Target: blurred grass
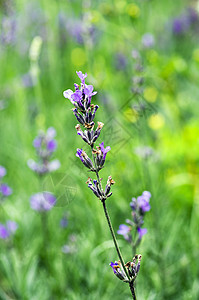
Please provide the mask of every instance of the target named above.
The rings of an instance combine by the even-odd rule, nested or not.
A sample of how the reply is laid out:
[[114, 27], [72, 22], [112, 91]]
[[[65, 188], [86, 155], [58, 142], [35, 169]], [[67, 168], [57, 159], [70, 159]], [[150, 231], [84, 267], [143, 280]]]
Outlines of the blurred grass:
[[[75, 157], [76, 148], [85, 146], [77, 136], [74, 128], [76, 121], [71, 111], [71, 105], [62, 97], [62, 92], [77, 82], [76, 69], [88, 73], [88, 83], [93, 84], [98, 93], [92, 101], [100, 106], [96, 119], [105, 123], [101, 137], [112, 147], [102, 174], [105, 182], [110, 173], [116, 182], [113, 195], [107, 203], [115, 230], [130, 216], [129, 201], [144, 190], [150, 190], [153, 196], [151, 202], [152, 208], [145, 221], [148, 233], [144, 238], [139, 250], [143, 257], [141, 268], [136, 287], [138, 299], [199, 299], [198, 280], [198, 223], [199, 217], [198, 194], [198, 124], [199, 105], [197, 100], [198, 92], [198, 31], [179, 37], [172, 35], [171, 24], [173, 18], [179, 16], [190, 3], [189, 1], [174, 2], [170, 1], [92, 1], [59, 1], [49, 2], [43, 0], [34, 2], [18, 1], [1, 1], [0, 18], [14, 18], [16, 25], [13, 41], [6, 44], [1, 41], [0, 56], [1, 67], [0, 78], [1, 87], [0, 98], [5, 104], [5, 108], [0, 110], [0, 164], [6, 167], [8, 173], [5, 179], [13, 189], [13, 195], [8, 198], [0, 211], [0, 223], [9, 218], [15, 220], [20, 225], [11, 246], [1, 239], [0, 270], [0, 299], [49, 299], [130, 299], [128, 288], [114, 277], [109, 266], [110, 261], [117, 259], [100, 203], [93, 196], [87, 188], [85, 182], [88, 175]], [[43, 246], [40, 216], [30, 209], [29, 197], [40, 190], [40, 185], [36, 177], [27, 166], [27, 159], [35, 156], [32, 142], [39, 129], [46, 129], [50, 126], [54, 126], [57, 132], [58, 149], [55, 156], [61, 161], [61, 169], [52, 174], [52, 180], [57, 183], [63, 175], [67, 177], [64, 182], [68, 194], [62, 196], [64, 188], [58, 184], [55, 191], [57, 197], [61, 195], [57, 205], [48, 215], [49, 233], [48, 249], [49, 259], [49, 271], [40, 265], [39, 256]], [[135, 74], [131, 53], [133, 49], [139, 49], [143, 58], [145, 83], [145, 99], [132, 95], [132, 78]], [[67, 20], [83, 19], [82, 26], [87, 28], [81, 44], [66, 29]], [[42, 40], [38, 61], [32, 62], [29, 56], [29, 50], [35, 36], [40, 36]], [[136, 146], [151, 146], [158, 156], [144, 160], [135, 155]], [[155, 38], [155, 46], [151, 49], [143, 49], [141, 45], [142, 34], [152, 32]], [[76, 236], [74, 253], [64, 254], [61, 250], [63, 245], [72, 243], [69, 238], [72, 233]], [[126, 68], [116, 69], [116, 53], [122, 53], [126, 60]], [[126, 262], [131, 258], [131, 251], [123, 240], [119, 240]], [[69, 223], [67, 229], [61, 229], [59, 223], [64, 212], [69, 212]], [[28, 73], [35, 81], [34, 86], [24, 86], [23, 76]], [[138, 108], [143, 101], [147, 109], [142, 115]], [[46, 180], [46, 186], [53, 189], [50, 175]], [[94, 25], [94, 39], [89, 32]]]

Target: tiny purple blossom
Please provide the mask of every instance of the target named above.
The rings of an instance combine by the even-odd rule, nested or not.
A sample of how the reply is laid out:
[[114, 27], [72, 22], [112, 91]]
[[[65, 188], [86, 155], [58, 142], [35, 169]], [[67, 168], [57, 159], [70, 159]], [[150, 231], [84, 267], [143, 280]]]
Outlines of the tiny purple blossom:
[[93, 92], [93, 88], [94, 89], [92, 85], [85, 85], [84, 94], [89, 97], [93, 96], [93, 95], [97, 94], [97, 92]]
[[51, 140], [47, 142], [47, 148], [50, 152], [54, 152], [56, 150], [57, 146], [57, 142], [55, 140]]
[[49, 140], [54, 139], [54, 138], [56, 135], [56, 131], [54, 127], [49, 127], [47, 130], [47, 134], [46, 135]]
[[49, 192], [41, 192], [36, 194], [35, 194], [31, 196], [30, 200], [30, 204], [32, 209], [38, 211], [47, 211], [51, 210], [54, 205], [55, 205], [56, 201], [56, 199], [54, 195]]
[[106, 155], [111, 149], [110, 145], [109, 147], [108, 145], [105, 149], [104, 146], [104, 142], [103, 142], [100, 144], [99, 145], [103, 155], [103, 158], [105, 161]]
[[119, 265], [117, 262], [113, 263], [112, 261], [109, 265], [111, 266], [114, 273], [115, 275], [117, 273], [115, 267], [114, 269], [115, 265], [117, 268]]
[[87, 77], [87, 73], [84, 74], [80, 71], [76, 71], [76, 72], [82, 83], [83, 84], [85, 84], [85, 78]]
[[72, 98], [71, 96], [73, 96], [71, 95], [75, 93], [70, 89], [67, 89], [67, 90], [63, 92], [63, 96], [67, 99], [69, 99], [74, 106], [75, 102]]
[[40, 148], [42, 144], [42, 137], [36, 137], [33, 142], [33, 146], [36, 148]]
[[153, 47], [155, 42], [154, 37], [151, 33], [147, 33], [143, 35], [142, 38], [142, 44], [145, 48], [149, 48]]
[[147, 233], [147, 229], [146, 228], [142, 228], [138, 227], [137, 230], [139, 235], [139, 239], [141, 239], [143, 235], [145, 235]]
[[1, 184], [0, 187], [0, 191], [3, 195], [4, 196], [8, 196], [12, 194], [12, 189], [6, 184]]
[[62, 228], [66, 228], [68, 225], [68, 220], [65, 215], [60, 221], [60, 225]]
[[79, 157], [82, 162], [84, 162], [84, 160], [82, 156], [82, 154], [83, 150], [78, 148], [77, 151], [76, 156]]
[[1, 239], [5, 239], [9, 237], [10, 234], [9, 233], [6, 227], [2, 224], [0, 224], [0, 237]]
[[143, 213], [149, 211], [150, 209], [151, 208], [149, 203], [147, 199], [143, 196], [139, 196], [137, 199], [137, 202], [139, 207]]
[[124, 224], [121, 224], [119, 227], [119, 231], [118, 229], [117, 233], [124, 236], [127, 236], [128, 232], [129, 234], [130, 228], [130, 227]]
[[79, 103], [81, 101], [82, 97], [82, 92], [80, 90], [76, 90], [71, 96], [71, 97], [74, 101]]
[[123, 235], [123, 236], [125, 239], [126, 240], [129, 242], [131, 242], [131, 235], [129, 235], [129, 233], [131, 229], [132, 228], [124, 224], [122, 224], [119, 226], [119, 230], [117, 232], [118, 234]]
[[0, 166], [0, 178], [4, 177], [5, 176], [7, 172], [5, 168], [2, 166]]

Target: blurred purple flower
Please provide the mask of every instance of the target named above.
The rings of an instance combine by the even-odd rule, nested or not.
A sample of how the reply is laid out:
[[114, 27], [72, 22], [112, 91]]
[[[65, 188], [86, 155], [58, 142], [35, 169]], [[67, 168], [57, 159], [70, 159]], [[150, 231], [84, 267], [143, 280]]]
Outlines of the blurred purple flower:
[[144, 47], [145, 48], [152, 48], [154, 46], [155, 42], [154, 36], [150, 33], [145, 33], [142, 37], [142, 44]]
[[16, 231], [18, 227], [18, 224], [16, 222], [9, 220], [8, 220], [5, 225], [1, 224], [0, 225], [0, 238], [2, 239], [6, 239], [10, 237], [10, 235], [13, 235]]
[[16, 28], [17, 30], [16, 23], [16, 18], [13, 14], [12, 16], [7, 16], [2, 18], [1, 27], [2, 30], [1, 31], [0, 39], [3, 44], [6, 45], [13, 45], [16, 41]]
[[2, 224], [0, 224], [0, 237], [1, 239], [5, 239], [9, 237], [9, 233], [5, 226]]
[[149, 202], [151, 197], [151, 193], [147, 191], [144, 191], [143, 194], [136, 199], [137, 198], [132, 198], [132, 200], [130, 204], [131, 207], [133, 211], [137, 211], [136, 210], [140, 211], [141, 214], [143, 214], [148, 211], [150, 210], [150, 206]]
[[57, 147], [57, 143], [55, 139], [54, 138], [56, 135], [56, 131], [53, 127], [49, 127], [51, 128], [48, 128], [46, 134], [42, 131], [40, 132], [38, 136], [34, 139], [33, 144], [36, 150], [38, 158], [38, 162], [36, 162], [32, 159], [29, 159], [27, 163], [30, 169], [37, 173], [38, 174], [42, 175], [47, 173], [53, 171], [57, 170], [60, 166], [60, 163], [58, 159], [50, 161], [53, 152], [55, 151]]
[[142, 228], [138, 227], [137, 230], [139, 235], [139, 239], [142, 239], [143, 235], [145, 235], [147, 233], [147, 229], [146, 228]]
[[57, 146], [57, 144], [55, 140], [51, 140], [47, 142], [47, 148], [50, 152], [54, 152], [56, 150]]
[[191, 27], [193, 25], [197, 22], [198, 22], [199, 18], [198, 17], [198, 13], [193, 9], [194, 8], [188, 7], [186, 11], [181, 15], [175, 18], [174, 19], [172, 25], [172, 30], [175, 35], [181, 35], [187, 32]]
[[129, 234], [131, 230], [131, 227], [124, 224], [122, 224], [119, 226], [119, 230], [117, 232], [118, 234], [123, 236], [128, 242], [131, 242], [131, 235]]
[[68, 225], [68, 220], [65, 215], [60, 221], [60, 225], [62, 228], [66, 228]]
[[186, 31], [187, 27], [187, 22], [186, 24], [182, 18], [175, 18], [173, 21], [172, 29], [174, 34], [179, 35], [183, 34]]
[[12, 189], [6, 184], [1, 184], [0, 187], [0, 191], [2, 194], [2, 195], [6, 197], [12, 194]]
[[52, 209], [56, 202], [56, 198], [52, 193], [48, 192], [42, 192], [35, 194], [31, 196], [30, 201], [31, 208], [34, 210], [42, 212], [43, 211], [48, 211]]
[[7, 172], [5, 168], [2, 166], [0, 166], [0, 179], [5, 176]]

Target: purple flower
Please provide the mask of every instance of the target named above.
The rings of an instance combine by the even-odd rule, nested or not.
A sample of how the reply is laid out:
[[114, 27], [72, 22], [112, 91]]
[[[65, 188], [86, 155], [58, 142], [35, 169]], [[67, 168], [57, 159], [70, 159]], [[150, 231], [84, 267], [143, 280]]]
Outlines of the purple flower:
[[68, 225], [68, 220], [65, 215], [60, 221], [60, 225], [62, 228], [66, 228]]
[[84, 162], [84, 160], [82, 156], [82, 154], [83, 150], [78, 148], [77, 151], [76, 156], [79, 157], [82, 162]]
[[89, 97], [93, 96], [93, 95], [97, 94], [97, 92], [93, 92], [93, 88], [94, 89], [92, 85], [85, 85], [84, 92], [85, 95]]
[[42, 145], [42, 137], [38, 136], [40, 137], [36, 137], [33, 142], [33, 146], [36, 148], [40, 148]]
[[48, 192], [42, 192], [35, 194], [31, 196], [30, 201], [31, 208], [34, 210], [42, 212], [43, 211], [48, 211], [52, 209], [56, 202], [56, 198], [52, 193]]
[[0, 179], [5, 176], [7, 172], [5, 168], [2, 166], [0, 166]]
[[4, 196], [8, 196], [12, 194], [12, 189], [6, 184], [1, 184], [0, 187], [0, 191], [3, 195]]
[[142, 38], [142, 44], [145, 48], [149, 48], [153, 47], [155, 42], [154, 37], [151, 33], [147, 33], [143, 35]]
[[2, 224], [0, 224], [0, 237], [1, 239], [5, 239], [9, 237], [10, 234], [9, 233], [6, 227]]
[[54, 152], [56, 150], [57, 146], [57, 142], [55, 140], [51, 140], [47, 142], [47, 148], [50, 152]]
[[33, 142], [33, 146], [35, 147], [38, 158], [38, 162], [33, 161], [35, 160], [29, 159], [27, 163], [30, 169], [37, 173], [38, 174], [42, 175], [48, 172], [54, 171], [58, 169], [60, 166], [60, 162], [57, 160], [50, 161], [52, 154], [56, 149], [57, 147], [57, 143], [55, 139], [54, 138], [56, 135], [56, 131], [53, 127], [49, 127], [46, 133], [45, 134], [42, 130], [39, 134], [34, 140]]
[[47, 129], [46, 138], [49, 140], [54, 139], [56, 135], [56, 131], [54, 127], [50, 127]]
[[144, 191], [142, 195], [137, 198], [137, 199], [133, 197], [131, 202], [130, 205], [133, 211], [136, 211], [138, 208], [142, 214], [143, 214], [148, 211], [149, 211], [151, 207], [150, 206], [149, 202], [151, 197], [151, 193], [147, 191]]
[[104, 146], [104, 142], [103, 142], [100, 144], [99, 145], [103, 155], [103, 160], [105, 160], [106, 156], [106, 155], [111, 149], [110, 145], [109, 147], [108, 145], [105, 149]]
[[198, 20], [198, 15], [197, 11], [190, 7], [189, 7], [187, 12], [189, 21], [191, 24], [196, 23]]
[[63, 96], [67, 99], [69, 99], [74, 106], [75, 101], [73, 100], [71, 96], [73, 96], [71, 95], [75, 93], [70, 89], [67, 89], [67, 90], [63, 92]]
[[9, 220], [8, 220], [5, 225], [1, 224], [0, 225], [0, 238], [2, 239], [6, 239], [10, 237], [10, 235], [14, 234], [16, 231], [18, 227], [18, 224], [16, 222]]
[[87, 77], [87, 73], [84, 74], [80, 71], [76, 71], [76, 72], [82, 83], [83, 84], [85, 84], [85, 78]]
[[124, 224], [122, 224], [119, 226], [119, 230], [116, 232], [119, 234], [125, 236], [129, 233], [130, 229], [130, 227]]
[[[118, 266], [119, 268], [119, 265], [116, 261], [115, 263], [111, 262], [109, 265], [111, 266], [114, 273], [115, 275], [117, 273], [116, 269]], [[115, 268], [115, 267], [116, 267], [116, 268]]]
[[116, 261], [114, 262], [116, 263], [111, 262], [109, 265], [111, 266], [114, 273], [120, 280], [127, 280], [126, 274], [124, 272], [123, 268], [121, 267], [121, 263]]
[[143, 213], [144, 213], [150, 210], [150, 205], [148, 201], [145, 197], [141, 196], [140, 195], [137, 199], [137, 201], [138, 205], [142, 212]]
[[146, 228], [142, 228], [138, 227], [137, 230], [137, 231], [139, 235], [139, 239], [141, 239], [143, 235], [145, 235], [147, 233], [147, 229]]
[[119, 230], [117, 232], [118, 234], [123, 235], [123, 236], [129, 243], [131, 240], [131, 235], [129, 234], [131, 230], [131, 227], [124, 224], [122, 224], [119, 226]]

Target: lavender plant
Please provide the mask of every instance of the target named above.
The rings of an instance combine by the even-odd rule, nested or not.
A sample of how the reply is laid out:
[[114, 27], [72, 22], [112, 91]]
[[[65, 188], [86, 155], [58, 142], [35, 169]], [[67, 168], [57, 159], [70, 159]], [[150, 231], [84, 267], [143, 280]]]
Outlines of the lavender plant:
[[[128, 283], [130, 288], [133, 299], [136, 299], [135, 288], [135, 280], [138, 274], [140, 267], [141, 255], [135, 255], [132, 261], [125, 263], [118, 244], [112, 225], [105, 201], [112, 195], [111, 189], [115, 182], [110, 175], [104, 188], [99, 173], [105, 164], [107, 153], [111, 150], [110, 146], [105, 146], [103, 141], [96, 147], [96, 143], [99, 137], [104, 124], [101, 122], [97, 122], [97, 128], [95, 125], [94, 120], [96, 112], [100, 106], [91, 103], [92, 96], [96, 95], [97, 92], [92, 91], [94, 90], [93, 85], [88, 85], [84, 82], [87, 76], [80, 71], [76, 72], [81, 81], [81, 85], [74, 83], [75, 89], [74, 93], [70, 88], [63, 92], [64, 97], [70, 100], [74, 107], [73, 112], [76, 118], [79, 123], [76, 127], [77, 133], [90, 148], [92, 157], [91, 157], [82, 149], [77, 149], [76, 155], [88, 170], [96, 175], [96, 179], [89, 177], [86, 183], [93, 193], [100, 201], [102, 204], [105, 216], [111, 233], [115, 248], [119, 257], [119, 261], [109, 263], [114, 273], [121, 281]], [[144, 234], [144, 228], [141, 228], [142, 224], [140, 215], [140, 220], [136, 227], [139, 228], [140, 236]], [[136, 212], [140, 206], [136, 206]]]
[[129, 225], [122, 224], [119, 226], [119, 230], [117, 232], [118, 234], [123, 236], [126, 241], [131, 245], [133, 254], [134, 253], [136, 253], [136, 249], [138, 245], [139, 245], [141, 241], [143, 236], [147, 233], [147, 228], [142, 228], [142, 227], [144, 223], [144, 219], [145, 213], [149, 211], [151, 207], [150, 206], [149, 202], [151, 197], [151, 193], [147, 191], [144, 191], [141, 196], [137, 197], [137, 199], [133, 196], [131, 203], [130, 201], [130, 206], [132, 210], [132, 220], [126, 219], [126, 223]]
[[[28, 163], [29, 168], [33, 170], [39, 177], [40, 184], [42, 189], [42, 177], [50, 172], [57, 170], [60, 166], [60, 161], [56, 159], [54, 160], [50, 160], [57, 147], [57, 143], [55, 139], [56, 134], [56, 130], [52, 127], [47, 129], [46, 135], [43, 131], [40, 131], [39, 135], [34, 139], [33, 144], [36, 150], [37, 156], [37, 162], [29, 158]], [[40, 191], [30, 197], [30, 205], [32, 209], [40, 213], [42, 226], [43, 238], [43, 248], [40, 255], [42, 262], [47, 262], [48, 253], [47, 248], [48, 250], [48, 223], [47, 212], [51, 210], [56, 203], [56, 197], [51, 193], [47, 191]]]
[[60, 167], [60, 163], [59, 160], [55, 159], [56, 160], [51, 160], [52, 155], [55, 151], [57, 147], [57, 143], [55, 139], [54, 139], [56, 135], [56, 131], [53, 127], [49, 127], [51, 128], [48, 128], [46, 134], [42, 131], [40, 131], [39, 135], [34, 139], [33, 144], [34, 148], [36, 149], [37, 157], [37, 162], [32, 159], [28, 159], [28, 164], [29, 168], [39, 175], [43, 175], [56, 170]]

